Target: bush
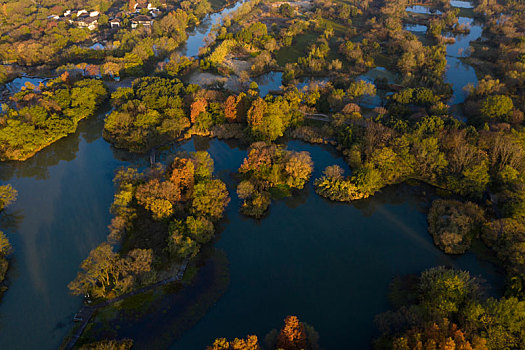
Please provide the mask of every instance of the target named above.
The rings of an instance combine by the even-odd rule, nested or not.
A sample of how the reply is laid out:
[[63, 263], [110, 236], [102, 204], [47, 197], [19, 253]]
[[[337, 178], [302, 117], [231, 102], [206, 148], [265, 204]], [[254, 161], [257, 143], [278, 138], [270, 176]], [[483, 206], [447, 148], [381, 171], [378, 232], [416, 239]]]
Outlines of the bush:
[[429, 231], [433, 237], [435, 244], [446, 253], [451, 254], [461, 254], [468, 250], [471, 244], [473, 238], [478, 236], [485, 220], [483, 210], [475, 204], [471, 202], [464, 203], [453, 200], [435, 200], [433, 203], [428, 215]]

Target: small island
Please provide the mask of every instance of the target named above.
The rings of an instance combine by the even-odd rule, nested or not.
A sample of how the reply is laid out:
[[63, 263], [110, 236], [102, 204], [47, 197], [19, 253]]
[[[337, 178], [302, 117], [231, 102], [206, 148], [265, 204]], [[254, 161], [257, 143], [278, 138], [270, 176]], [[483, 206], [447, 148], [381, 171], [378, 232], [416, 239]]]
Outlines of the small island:
[[15, 160], [22, 161], [29, 158], [47, 146], [76, 131], [79, 121], [94, 114], [107, 95], [107, 90], [102, 82], [92, 79], [76, 79], [71, 77], [66, 73], [60, 77], [49, 81], [46, 85], [42, 84], [38, 87], [30, 85], [12, 97], [13, 105], [0, 113], [0, 160]]
[[289, 151], [277, 145], [273, 144], [269, 145], [263, 142], [258, 142], [251, 145], [248, 156], [239, 169], [239, 174], [243, 180], [238, 184], [237, 191], [237, 195], [244, 201], [241, 207], [241, 212], [247, 215], [257, 218], [261, 218], [267, 210], [270, 204], [272, 197], [279, 198], [290, 196], [293, 189], [302, 189], [309, 179], [313, 169], [313, 163], [308, 152], [299, 152]]

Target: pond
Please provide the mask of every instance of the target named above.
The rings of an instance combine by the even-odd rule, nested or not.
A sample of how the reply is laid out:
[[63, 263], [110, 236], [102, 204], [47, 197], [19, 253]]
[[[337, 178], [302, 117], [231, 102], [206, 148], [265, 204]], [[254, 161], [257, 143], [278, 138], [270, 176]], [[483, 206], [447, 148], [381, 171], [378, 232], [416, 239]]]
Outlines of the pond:
[[463, 8], [467, 8], [469, 9], [474, 8], [474, 5], [469, 1], [449, 0], [452, 7]]
[[427, 27], [426, 25], [414, 24], [405, 24], [404, 26], [404, 30], [410, 31], [416, 33], [426, 33], [427, 31]]
[[[257, 77], [252, 80], [258, 84], [260, 96], [265, 96], [272, 91], [276, 91], [280, 90], [283, 85], [282, 79], [283, 73], [276, 71], [272, 71]], [[300, 90], [307, 86], [311, 83], [322, 85], [329, 81], [330, 79], [326, 77], [302, 77], [297, 79], [298, 81], [296, 87]]]
[[[373, 319], [376, 314], [388, 309], [388, 284], [394, 276], [419, 272], [432, 266], [445, 265], [468, 270], [475, 275], [480, 275], [495, 285], [501, 286], [502, 280], [494, 266], [480, 260], [472, 253], [457, 257], [447, 256], [435, 247], [427, 230], [426, 213], [429, 203], [420, 189], [403, 186], [388, 189], [370, 199], [350, 205], [330, 202], [316, 195], [311, 182], [295, 197], [272, 203], [269, 215], [260, 221], [252, 220], [239, 214], [240, 201], [234, 195], [227, 211], [227, 224], [216, 246], [225, 251], [229, 261], [230, 285], [225, 294], [200, 322], [172, 345], [171, 349], [203, 349], [218, 337], [234, 338], [256, 333], [261, 340], [271, 328], [280, 327], [285, 316], [292, 314], [314, 326], [321, 336], [320, 344], [327, 349], [337, 349], [342, 344], [352, 344], [355, 349], [369, 348], [371, 338], [374, 334]], [[229, 185], [230, 194], [235, 192], [235, 186], [228, 175], [241, 164], [244, 154], [220, 141], [211, 140], [198, 148], [208, 150], [214, 159], [217, 171]], [[339, 164], [348, 170], [343, 159], [324, 147], [292, 141], [287, 143], [289, 149], [310, 152], [315, 164], [313, 179], [320, 176], [327, 165]], [[185, 148], [194, 149], [191, 141]]]
[[[316, 195], [311, 182], [294, 197], [274, 202], [267, 217], [258, 221], [241, 216], [238, 211], [240, 203], [235, 194], [236, 181], [231, 177], [247, 154], [245, 149], [218, 140], [196, 139], [170, 150], [208, 150], [214, 159], [217, 174], [227, 183], [232, 199], [217, 247], [224, 250], [229, 261], [230, 284], [226, 293], [202, 320], [173, 345], [172, 349], [202, 349], [216, 337], [242, 336], [254, 332], [261, 337], [273, 327], [278, 327], [286, 314], [296, 314], [314, 326], [321, 334], [321, 344], [329, 349], [349, 340], [359, 348], [367, 347], [373, 332], [372, 320], [375, 314], [388, 308], [387, 296], [388, 284], [392, 277], [400, 274], [417, 273], [434, 265], [447, 265], [466, 269], [475, 275], [480, 275], [493, 285], [501, 287], [502, 277], [493, 266], [479, 259], [472, 252], [459, 257], [447, 256], [435, 248], [427, 231], [425, 211], [430, 203], [420, 189], [403, 186], [387, 189], [374, 197], [351, 205], [332, 203]], [[67, 285], [75, 276], [80, 263], [92, 249], [105, 239], [110, 218], [108, 210], [112, 201], [114, 189], [111, 181], [116, 168], [131, 163], [145, 165], [147, 159], [115, 151], [101, 137], [102, 117], [82, 122], [77, 133], [57, 142], [24, 163], [4, 163], [0, 165], [1, 183], [11, 183], [19, 192], [19, 198], [4, 220], [3, 226], [14, 246], [13, 268], [8, 273], [10, 287], [0, 306], [0, 348], [28, 348], [55, 349], [70, 329], [73, 316], [82, 304], [80, 298], [69, 295]], [[326, 165], [339, 164], [349, 171], [342, 158], [328, 148], [290, 140], [288, 148], [309, 151], [315, 163], [313, 178], [319, 177]], [[139, 342], [155, 335], [150, 332], [133, 334]]]
[[[374, 334], [373, 319], [376, 314], [388, 309], [388, 285], [393, 276], [419, 272], [432, 266], [445, 265], [465, 269], [497, 286], [502, 287], [502, 279], [495, 267], [470, 253], [457, 257], [447, 256], [435, 247], [428, 233], [425, 214], [429, 204], [428, 198], [421, 189], [408, 186], [399, 186], [387, 189], [373, 198], [350, 205], [329, 202], [316, 195], [311, 183], [294, 197], [274, 202], [267, 217], [258, 221], [239, 215], [240, 200], [234, 194], [226, 213], [226, 223], [216, 246], [225, 252], [229, 261], [230, 284], [226, 292], [200, 322], [172, 344], [171, 349], [203, 349], [218, 337], [242, 337], [248, 334], [256, 334], [261, 338], [274, 327], [279, 327], [287, 314], [295, 314], [315, 327], [321, 336], [321, 345], [328, 349], [336, 349], [341, 344], [353, 344], [354, 348], [364, 349], [369, 347], [371, 338]], [[236, 182], [231, 175], [240, 165], [247, 151], [235, 145], [221, 141], [197, 138], [177, 148], [188, 151], [207, 150], [215, 160], [216, 173], [227, 183], [230, 193], [234, 193]], [[310, 152], [315, 163], [314, 178], [319, 177], [326, 166], [336, 164], [348, 169], [343, 160], [328, 148], [291, 140], [288, 144], [289, 149]], [[162, 335], [154, 332], [155, 327], [148, 327], [146, 332], [140, 332], [146, 324], [139, 320], [123, 326], [118, 330], [119, 336], [133, 336], [139, 349]], [[172, 320], [163, 312], [147, 316], [147, 324], [168, 323]], [[500, 290], [496, 289], [491, 292], [498, 294]]]
[[406, 8], [406, 11], [409, 12], [420, 14], [429, 14], [438, 15], [442, 14], [442, 12], [436, 9], [434, 9], [430, 7], [418, 5], [414, 5]]
[[48, 78], [27, 76], [23, 76], [14, 79], [8, 83], [7, 82], [4, 86], [0, 86], [0, 114], [3, 110], [2, 104], [9, 102], [8, 97], [12, 95], [21, 91], [23, 87], [25, 87], [27, 83], [34, 85], [38, 90], [39, 83], [44, 83], [49, 80]]
[[[375, 67], [364, 74], [357, 77], [356, 80], [357, 81], [361, 80], [371, 84], [375, 84], [375, 79], [381, 79], [385, 80], [389, 84], [394, 84], [399, 79], [396, 75], [388, 70], [384, 67]], [[359, 104], [363, 107], [368, 108], [373, 108], [383, 106], [386, 100], [386, 96], [392, 95], [392, 92], [387, 92], [382, 96], [380, 90], [377, 90], [377, 94], [373, 96], [367, 95], [363, 96]]]

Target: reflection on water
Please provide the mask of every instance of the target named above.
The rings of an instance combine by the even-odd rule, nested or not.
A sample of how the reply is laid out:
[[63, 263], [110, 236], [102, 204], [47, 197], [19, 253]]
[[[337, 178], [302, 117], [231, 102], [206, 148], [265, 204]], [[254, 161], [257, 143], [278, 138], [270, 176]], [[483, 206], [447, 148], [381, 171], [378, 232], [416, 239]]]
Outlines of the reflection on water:
[[[361, 80], [374, 85], [377, 79], [381, 79], [389, 84], [393, 84], [398, 80], [397, 76], [385, 68], [383, 67], [376, 67], [368, 71], [366, 74], [358, 76], [356, 80]], [[383, 90], [377, 89], [377, 94], [373, 96], [367, 95], [363, 96], [359, 104], [364, 107], [369, 108], [373, 108], [383, 106], [385, 101], [386, 97], [392, 94], [392, 92], [385, 93]]]
[[445, 74], [445, 82], [452, 84], [453, 95], [449, 101], [449, 104], [452, 105], [464, 102], [466, 97], [466, 93], [463, 88], [470, 83], [476, 85], [478, 81], [475, 71], [473, 67], [463, 62], [459, 59], [454, 57], [448, 57], [447, 62], [447, 70]]
[[[283, 85], [282, 79], [283, 73], [276, 71], [271, 71], [255, 78], [254, 80], [257, 84], [259, 88], [259, 94], [263, 97], [273, 91], [279, 91]], [[302, 77], [298, 79], [296, 86], [298, 89], [302, 89], [313, 83], [320, 85], [327, 83], [330, 79], [327, 77]]]
[[462, 25], [467, 26], [470, 30], [468, 34], [464, 35], [459, 34], [454, 37], [455, 41], [453, 44], [447, 45], [447, 55], [455, 57], [465, 57], [469, 56], [469, 47], [471, 42], [476, 40], [481, 37], [482, 33], [482, 29], [481, 25], [474, 24], [474, 20], [472, 18], [462, 17], [458, 17], [458, 23]]
[[257, 84], [259, 88], [259, 94], [263, 97], [267, 95], [271, 91], [275, 91], [279, 90], [282, 85], [282, 78], [283, 72], [278, 72], [273, 71], [259, 76], [254, 79]]
[[[474, 18], [458, 17], [458, 23], [469, 28], [469, 33], [465, 35], [460, 34], [452, 36], [445, 33], [444, 37], [452, 37], [456, 40], [454, 43], [447, 45], [447, 69], [445, 75], [445, 82], [452, 84], [453, 94], [448, 102], [449, 106], [464, 103], [466, 96], [463, 88], [469, 84], [477, 85], [478, 80], [473, 67], [460, 61], [459, 58], [470, 56], [469, 48], [471, 42], [476, 40], [482, 36], [482, 26], [474, 23]], [[424, 6], [415, 5], [407, 7], [406, 11], [421, 14], [441, 14], [440, 11]], [[404, 29], [418, 33], [425, 33], [427, 30], [427, 26], [416, 24], [405, 24]], [[466, 8], [473, 8], [472, 2], [466, 1], [460, 1], [450, 0], [451, 7]]]
[[114, 158], [110, 147], [101, 137], [101, 119], [94, 118], [80, 123], [79, 131], [51, 145], [26, 162], [0, 163], [0, 183], [10, 183], [19, 191], [18, 200], [8, 212], [16, 216], [15, 220], [3, 227], [14, 247], [12, 267], [8, 274], [9, 288], [0, 304], [0, 349], [56, 349], [71, 327], [72, 317], [81, 305], [80, 299], [69, 295], [67, 285], [75, 276], [80, 263], [95, 246], [105, 239], [110, 218], [108, 210], [113, 198], [113, 170], [124, 163]]
[[45, 83], [45, 82], [50, 79], [40, 77], [36, 77], [24, 76], [22, 77], [16, 78], [12, 81], [6, 84], [5, 86], [9, 93], [12, 94], [19, 92], [26, 84], [27, 83], [29, 83], [37, 87], [41, 84], [39, 83]]
[[[372, 198], [350, 205], [330, 202], [316, 195], [311, 183], [301, 191], [297, 202], [288, 199], [273, 202], [268, 216], [260, 221], [245, 218], [238, 213], [240, 202], [234, 195], [227, 211], [228, 222], [216, 246], [225, 251], [229, 259], [230, 285], [228, 291], [198, 324], [172, 345], [171, 349], [202, 349], [219, 337], [233, 338], [255, 333], [262, 339], [269, 330], [280, 325], [287, 314], [295, 314], [315, 327], [321, 335], [320, 344], [327, 349], [336, 349], [341, 344], [353, 344], [353, 348], [368, 349], [373, 332], [373, 315], [388, 309], [387, 295], [389, 282], [394, 275], [417, 273], [434, 265], [446, 265], [466, 269], [501, 287], [502, 279], [494, 267], [469, 253], [459, 257], [447, 256], [435, 247], [428, 232], [425, 213], [429, 205], [428, 196], [423, 193], [424, 188], [414, 188], [407, 185], [391, 187]], [[315, 164], [314, 178], [320, 175], [325, 166], [335, 164], [345, 165], [343, 160], [325, 148], [296, 141], [288, 142], [289, 149], [310, 151]], [[224, 163], [216, 161], [217, 169], [234, 169], [242, 162], [242, 152], [237, 159], [230, 158]], [[226, 151], [220, 141], [212, 140], [208, 149], [215, 159]], [[235, 183], [226, 179], [230, 192], [235, 191]], [[153, 336], [150, 334], [137, 334], [138, 338]]]
[[[418, 196], [418, 191], [408, 186], [386, 190], [374, 197], [351, 205], [332, 203], [314, 194], [311, 182], [296, 197], [273, 202], [268, 217], [258, 222], [239, 215], [240, 202], [235, 195], [236, 180], [232, 176], [246, 155], [246, 149], [235, 143], [201, 138], [195, 139], [162, 152], [157, 160], [164, 161], [174, 151], [208, 150], [214, 159], [217, 175], [225, 181], [233, 199], [227, 210], [227, 224], [217, 245], [226, 252], [230, 263], [231, 285], [226, 293], [203, 320], [173, 345], [173, 349], [200, 349], [219, 336], [233, 337], [255, 332], [261, 336], [271, 328], [279, 325], [286, 314], [296, 314], [316, 327], [322, 335], [322, 344], [328, 348], [350, 341], [360, 348], [368, 346], [373, 331], [372, 320], [374, 315], [388, 308], [386, 294], [389, 281], [394, 275], [419, 272], [431, 266], [443, 264], [464, 268], [501, 286], [501, 279], [492, 266], [469, 254], [459, 257], [448, 257], [434, 247], [426, 229], [425, 211], [429, 203]], [[87, 256], [88, 252], [105, 238], [113, 192], [112, 180], [114, 169], [126, 163], [115, 158], [116, 153], [100, 137], [101, 121], [95, 119], [82, 124], [79, 132], [63, 140], [61, 147], [53, 146], [39, 153], [29, 162], [1, 165], [2, 179], [11, 183], [20, 191], [20, 197], [13, 210], [20, 218], [7, 230], [15, 248], [14, 268], [8, 273], [11, 287], [0, 307], [0, 347], [51, 349], [56, 347], [69, 328], [72, 317], [80, 305], [80, 299], [69, 296], [66, 285], [74, 278], [81, 261]], [[348, 165], [329, 148], [291, 140], [288, 144], [289, 149], [310, 151], [315, 164], [314, 178], [319, 177], [326, 166], [339, 163], [349, 173]], [[134, 334], [139, 341], [156, 335], [151, 331]], [[129, 158], [131, 162], [144, 166], [148, 163], [145, 157]], [[62, 157], [57, 149], [70, 149]], [[356, 329], [350, 334], [347, 329]]]

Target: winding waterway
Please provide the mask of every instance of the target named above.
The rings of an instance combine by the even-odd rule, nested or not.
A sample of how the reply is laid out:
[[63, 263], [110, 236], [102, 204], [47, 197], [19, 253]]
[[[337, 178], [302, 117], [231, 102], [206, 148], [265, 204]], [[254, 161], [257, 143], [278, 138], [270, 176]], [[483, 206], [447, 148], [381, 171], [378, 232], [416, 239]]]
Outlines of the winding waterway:
[[[280, 326], [285, 315], [294, 314], [315, 327], [321, 336], [320, 344], [327, 349], [336, 349], [341, 344], [351, 344], [355, 348], [367, 348], [373, 335], [373, 315], [388, 309], [387, 294], [389, 281], [396, 275], [419, 272], [431, 266], [447, 265], [469, 270], [472, 274], [481, 276], [495, 287], [491, 292], [499, 294], [503, 277], [495, 267], [470, 253], [457, 257], [446, 256], [434, 246], [427, 230], [425, 214], [429, 205], [428, 195], [422, 188], [405, 185], [388, 188], [372, 198], [349, 205], [329, 202], [315, 194], [311, 183], [294, 197], [273, 202], [268, 217], [258, 221], [244, 217], [238, 213], [240, 203], [235, 194], [235, 181], [231, 175], [238, 168], [246, 154], [246, 150], [218, 140], [195, 139], [174, 148], [208, 150], [214, 159], [217, 173], [227, 183], [232, 199], [227, 211], [224, 229], [215, 246], [224, 251], [229, 261], [230, 284], [225, 294], [200, 322], [172, 344], [171, 349], [202, 349], [218, 337], [239, 337], [255, 333], [261, 338], [271, 329]], [[0, 349], [56, 349], [71, 327], [73, 316], [81, 305], [81, 299], [70, 295], [66, 286], [77, 274], [80, 263], [106, 236], [114, 190], [112, 180], [115, 169], [126, 164], [148, 161], [115, 150], [101, 138], [104, 115], [80, 123], [79, 131], [48, 147], [26, 162], [0, 163], [0, 183], [11, 183], [19, 192], [18, 202], [2, 217], [2, 230], [7, 233], [14, 247], [12, 266], [8, 273], [9, 288], [0, 304]], [[315, 164], [314, 178], [319, 176], [326, 165], [338, 164], [348, 169], [342, 158], [325, 147], [290, 140], [289, 149], [310, 151]], [[188, 42], [186, 54], [194, 55], [213, 22], [221, 15], [216, 15], [195, 31]], [[133, 334], [139, 344], [157, 335], [149, 328], [145, 331]], [[449, 46], [451, 58], [456, 55]]]
[[205, 17], [198, 26], [191, 29], [188, 33], [188, 38], [186, 42], [179, 51], [180, 54], [190, 57], [194, 57], [198, 55], [200, 49], [206, 45], [206, 40], [212, 30], [214, 25], [219, 23], [224, 18], [239, 8], [244, 2], [244, 0], [240, 0], [232, 6], [228, 6], [221, 11], [212, 14]]

